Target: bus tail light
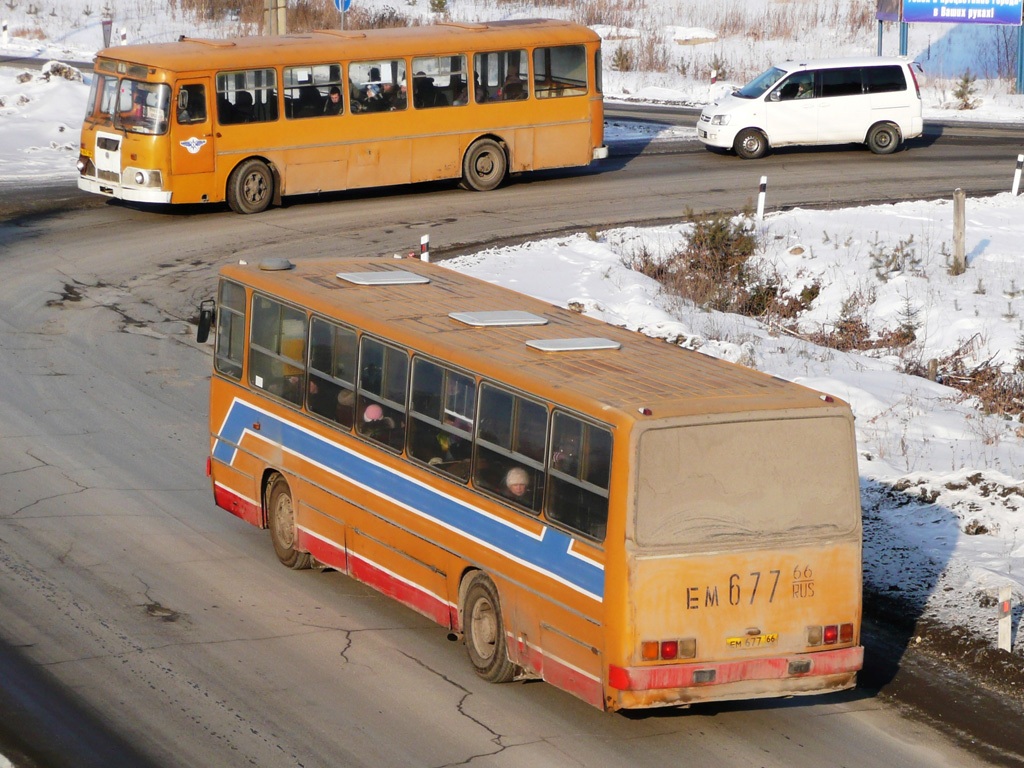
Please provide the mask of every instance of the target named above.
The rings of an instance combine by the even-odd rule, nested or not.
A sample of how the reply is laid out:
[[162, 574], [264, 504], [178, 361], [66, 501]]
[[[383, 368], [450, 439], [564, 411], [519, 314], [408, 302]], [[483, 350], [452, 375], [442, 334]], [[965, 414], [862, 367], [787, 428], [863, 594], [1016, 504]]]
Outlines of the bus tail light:
[[690, 638], [678, 639], [655, 641], [642, 641], [641, 646], [641, 660], [646, 661], [689, 659], [696, 658], [696, 638]]
[[831, 645], [853, 642], [854, 634], [854, 626], [851, 622], [842, 624], [832, 624], [820, 626], [807, 626], [806, 631], [807, 646]]

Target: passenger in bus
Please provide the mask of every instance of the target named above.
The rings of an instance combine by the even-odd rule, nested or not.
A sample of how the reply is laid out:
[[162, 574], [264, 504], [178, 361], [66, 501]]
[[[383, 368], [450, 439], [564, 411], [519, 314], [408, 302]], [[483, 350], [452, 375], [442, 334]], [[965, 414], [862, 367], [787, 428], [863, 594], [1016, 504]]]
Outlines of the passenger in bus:
[[341, 113], [343, 106], [342, 95], [339, 86], [332, 86], [329, 92], [328, 99], [324, 105], [324, 113], [330, 115], [336, 115]]
[[239, 91], [236, 95], [233, 110], [232, 122], [239, 123], [251, 122], [253, 112], [253, 96], [247, 91]]
[[518, 66], [513, 64], [509, 68], [503, 85], [501, 91], [501, 98], [505, 100], [516, 100], [524, 98], [526, 95], [525, 85], [519, 74]]
[[406, 107], [406, 93], [404, 81], [398, 84], [392, 83], [388, 83], [384, 85], [381, 94], [383, 105], [385, 111], [393, 111], [404, 110]]
[[363, 434], [374, 439], [381, 440], [386, 442], [388, 433], [395, 428], [395, 422], [390, 416], [385, 416], [383, 408], [379, 405], [375, 403], [371, 403], [364, 410], [362, 418], [362, 425], [360, 431]]
[[487, 87], [481, 84], [478, 72], [475, 76], [475, 99], [476, 103], [482, 103], [489, 100], [489, 93]]
[[[444, 98], [438, 91], [434, 83], [434, 78], [427, 76], [423, 71], [419, 71], [414, 75], [413, 88], [413, 97], [414, 105], [418, 108], [428, 108], [436, 106], [446, 106], [447, 102]], [[439, 96], [441, 100], [439, 104]]]
[[529, 487], [529, 474], [524, 468], [517, 466], [508, 470], [504, 478], [501, 494], [507, 498], [518, 503], [528, 506], [527, 492]]

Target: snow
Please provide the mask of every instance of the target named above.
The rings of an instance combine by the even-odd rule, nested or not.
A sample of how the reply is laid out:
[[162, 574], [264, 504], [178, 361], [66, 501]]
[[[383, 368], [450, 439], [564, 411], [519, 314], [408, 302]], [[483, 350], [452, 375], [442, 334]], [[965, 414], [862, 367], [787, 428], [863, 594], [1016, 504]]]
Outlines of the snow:
[[[989, 362], [1010, 373], [1024, 365], [1023, 202], [1008, 193], [967, 202], [967, 272], [955, 277], [949, 274], [953, 218], [951, 201], [906, 202], [841, 210], [791, 210], [751, 222], [759, 244], [756, 260], [763, 270], [777, 274], [792, 295], [815, 284], [820, 292], [794, 329], [703, 309], [667, 295], [656, 282], [624, 266], [640, 248], [662, 259], [684, 244], [692, 225], [619, 229], [486, 250], [444, 264], [563, 306], [577, 302], [592, 316], [813, 387], [849, 401], [856, 416], [860, 475], [865, 519], [864, 570], [868, 591], [900, 596], [941, 625], [961, 627], [996, 644], [995, 596], [1001, 586], [1011, 585], [1016, 607], [1024, 601], [1024, 429], [1020, 420], [985, 414], [978, 401], [948, 386], [903, 372], [961, 351], [969, 367]], [[32, 67], [0, 69], [0, 180], [74, 182], [78, 138], [90, 75], [72, 81], [50, 73], [49, 60], [89, 61], [102, 42], [100, 22], [85, 0], [65, 0], [52, 17], [14, 18], [0, 54], [34, 59]], [[795, 43], [720, 36], [708, 28], [679, 25], [669, 12], [653, 22], [675, 55], [687, 51], [686, 72], [605, 72], [607, 100], [701, 105], [791, 52]], [[910, 53], [925, 66], [925, 118], [1021, 122], [1024, 100], [992, 75], [992, 52], [1004, 30], [989, 27], [923, 24], [910, 26]], [[194, 23], [163, 4], [109, 2], [133, 42], [172, 40], [180, 34], [218, 36], [240, 31], [236, 21]], [[842, 352], [813, 344], [812, 338], [830, 330], [852, 306], [876, 336], [908, 322], [917, 340], [906, 349]], [[875, 53], [875, 36], [848, 42], [823, 29], [800, 40], [800, 51], [809, 56]], [[695, 139], [691, 128], [666, 128], [609, 119], [605, 138], [611, 143], [635, 139]], [[953, 87], [968, 67], [978, 75], [976, 110], [954, 110]], [[606, 40], [606, 67], [617, 46], [642, 39], [646, 31], [622, 25], [595, 26]], [[711, 84], [709, 61], [747, 62], [745, 77]], [[468, 21], [510, 14], [513, 6], [486, 7], [468, 4], [451, 13]], [[1020, 607], [1014, 610], [1014, 649], [1024, 652]], [[884, 53], [895, 54], [896, 26], [890, 26]], [[746, 0], [747, 6], [765, 6], [763, 0]], [[531, 5], [521, 15], [542, 14]]]

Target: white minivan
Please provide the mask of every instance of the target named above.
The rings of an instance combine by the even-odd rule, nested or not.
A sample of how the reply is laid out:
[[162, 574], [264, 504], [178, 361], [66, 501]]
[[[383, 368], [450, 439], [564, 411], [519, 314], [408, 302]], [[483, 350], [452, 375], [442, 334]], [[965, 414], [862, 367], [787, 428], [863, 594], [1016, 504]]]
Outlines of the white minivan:
[[733, 149], [742, 159], [760, 158], [771, 146], [864, 143], [876, 154], [888, 154], [895, 151], [901, 142], [923, 133], [922, 104], [914, 63], [902, 58], [863, 57], [799, 62], [788, 61], [770, 68], [742, 88], [709, 105], [702, 111], [697, 126], [698, 139], [710, 147]]

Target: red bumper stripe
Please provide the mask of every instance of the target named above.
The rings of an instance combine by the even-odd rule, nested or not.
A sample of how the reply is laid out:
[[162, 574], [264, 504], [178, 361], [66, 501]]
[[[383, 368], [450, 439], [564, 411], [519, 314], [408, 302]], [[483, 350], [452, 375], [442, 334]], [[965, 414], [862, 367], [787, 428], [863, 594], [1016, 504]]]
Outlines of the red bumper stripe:
[[[612, 665], [609, 670], [609, 684], [618, 690], [631, 691], [641, 691], [717, 685], [749, 680], [818, 677], [861, 670], [863, 663], [863, 646], [781, 657], [730, 662], [703, 664], [699, 663], [653, 667], [621, 667]], [[811, 661], [809, 672], [789, 675], [790, 661]], [[696, 671], [715, 670], [714, 682], [694, 684], [693, 678]]]

